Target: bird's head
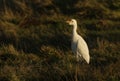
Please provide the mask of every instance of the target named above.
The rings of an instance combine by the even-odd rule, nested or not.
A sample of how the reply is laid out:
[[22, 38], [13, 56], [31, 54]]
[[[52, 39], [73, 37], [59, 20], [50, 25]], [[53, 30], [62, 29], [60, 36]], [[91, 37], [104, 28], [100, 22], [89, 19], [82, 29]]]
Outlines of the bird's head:
[[70, 25], [76, 25], [77, 23], [78, 22], [74, 19], [70, 19], [72, 20], [67, 20], [66, 23], [68, 23]]

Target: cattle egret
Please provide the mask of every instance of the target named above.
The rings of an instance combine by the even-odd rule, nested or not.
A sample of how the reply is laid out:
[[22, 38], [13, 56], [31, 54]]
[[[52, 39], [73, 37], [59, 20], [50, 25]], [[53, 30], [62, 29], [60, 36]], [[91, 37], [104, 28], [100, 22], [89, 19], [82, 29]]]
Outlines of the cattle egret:
[[75, 55], [76, 53], [76, 60], [79, 61], [82, 57], [89, 65], [90, 60], [89, 51], [87, 44], [83, 38], [79, 35], [78, 36], [77, 29], [77, 21], [74, 19], [73, 19], [66, 21], [68, 24], [73, 26], [72, 40], [71, 45], [72, 50]]

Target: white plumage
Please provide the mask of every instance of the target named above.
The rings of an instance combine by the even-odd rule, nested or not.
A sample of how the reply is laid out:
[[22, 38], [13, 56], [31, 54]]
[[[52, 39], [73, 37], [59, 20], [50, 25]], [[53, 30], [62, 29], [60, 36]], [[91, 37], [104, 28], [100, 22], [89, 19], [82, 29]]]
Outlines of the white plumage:
[[85, 59], [85, 60], [89, 65], [90, 60], [89, 51], [87, 44], [84, 40], [79, 34], [78, 36], [77, 29], [77, 21], [74, 19], [73, 19], [66, 21], [68, 24], [73, 26], [73, 31], [72, 38], [71, 47], [74, 54], [76, 54], [76, 58], [78, 62], [81, 58], [81, 57]]

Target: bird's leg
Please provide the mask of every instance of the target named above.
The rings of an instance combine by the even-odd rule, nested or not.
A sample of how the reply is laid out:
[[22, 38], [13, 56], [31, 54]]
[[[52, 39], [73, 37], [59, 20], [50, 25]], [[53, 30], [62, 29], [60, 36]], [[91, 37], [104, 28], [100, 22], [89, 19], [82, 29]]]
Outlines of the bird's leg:
[[76, 61], [75, 74], [75, 81], [78, 81], [78, 67], [79, 59], [79, 55], [77, 53], [76, 57]]
[[75, 81], [78, 81], [78, 62], [76, 62], [75, 74]]
[[76, 61], [79, 62], [79, 56], [77, 52], [76, 57]]

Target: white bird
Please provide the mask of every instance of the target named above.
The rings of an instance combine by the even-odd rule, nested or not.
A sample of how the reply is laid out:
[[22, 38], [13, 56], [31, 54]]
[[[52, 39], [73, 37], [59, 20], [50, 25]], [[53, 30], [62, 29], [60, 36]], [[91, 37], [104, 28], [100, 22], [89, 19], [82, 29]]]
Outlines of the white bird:
[[78, 62], [79, 61], [81, 57], [85, 59], [85, 60], [89, 65], [90, 59], [89, 50], [87, 44], [83, 38], [79, 35], [78, 36], [77, 29], [77, 21], [74, 19], [72, 19], [65, 22], [69, 23], [68, 24], [73, 26], [73, 31], [72, 38], [71, 47], [74, 54], [76, 54], [76, 58]]

